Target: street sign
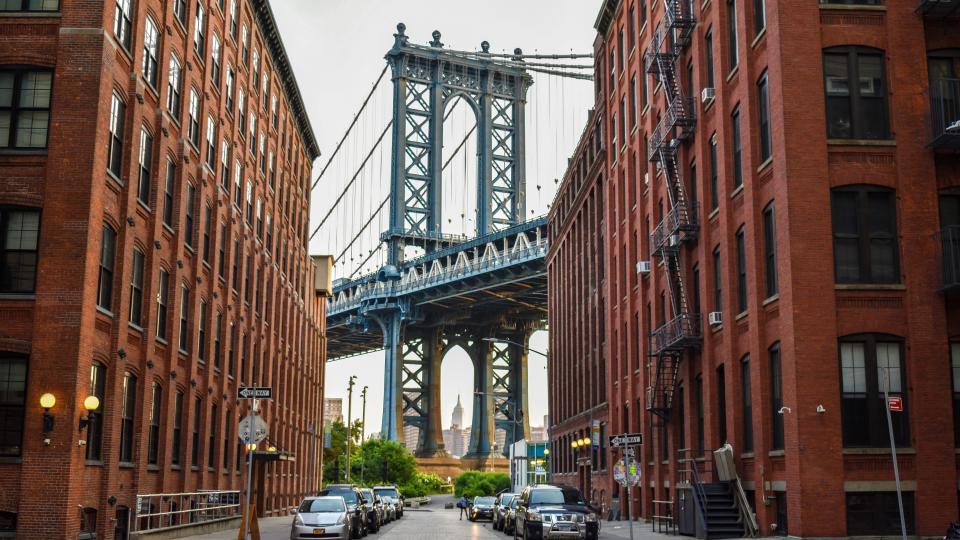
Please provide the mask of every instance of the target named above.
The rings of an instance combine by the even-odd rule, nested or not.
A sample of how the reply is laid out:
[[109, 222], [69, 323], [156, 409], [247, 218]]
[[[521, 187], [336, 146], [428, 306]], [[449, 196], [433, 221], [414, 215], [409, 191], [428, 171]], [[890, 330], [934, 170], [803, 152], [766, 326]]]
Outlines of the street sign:
[[264, 420], [258, 415], [251, 415], [243, 418], [238, 425], [238, 436], [244, 444], [257, 444], [265, 438], [268, 432], [267, 426]]
[[898, 396], [889, 396], [888, 399], [888, 407], [891, 412], [903, 412], [903, 402], [902, 397]]
[[601, 440], [601, 423], [599, 420], [595, 420], [592, 422], [591, 431], [592, 432], [591, 439], [593, 448], [599, 448]]
[[641, 475], [641, 470], [636, 461], [631, 458], [622, 458], [615, 463], [613, 474], [614, 480], [624, 487], [632, 487], [636, 486], [640, 483]]
[[237, 394], [238, 399], [263, 399], [272, 400], [273, 393], [271, 387], [238, 387]]
[[634, 433], [632, 434], [611, 435], [609, 439], [609, 443], [611, 447], [622, 447], [642, 444], [642, 433]]

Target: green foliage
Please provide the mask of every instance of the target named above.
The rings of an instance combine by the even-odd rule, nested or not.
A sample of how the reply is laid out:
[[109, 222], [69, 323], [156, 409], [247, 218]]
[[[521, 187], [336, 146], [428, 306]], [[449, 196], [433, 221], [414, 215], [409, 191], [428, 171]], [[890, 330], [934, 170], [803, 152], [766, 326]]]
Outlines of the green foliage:
[[[339, 421], [335, 421], [329, 428], [331, 443], [330, 447], [323, 450], [323, 478], [324, 482], [344, 482], [343, 476], [346, 466], [347, 434], [347, 426]], [[359, 452], [357, 444], [361, 436], [362, 423], [358, 420], [353, 423], [352, 430], [353, 444], [351, 456], [351, 460], [356, 460]]]
[[421, 497], [442, 492], [444, 483], [442, 479], [436, 474], [424, 473], [416, 473], [410, 481], [399, 486], [400, 493], [406, 497]]
[[467, 471], [458, 476], [454, 481], [454, 490], [456, 496], [464, 496], [471, 498], [478, 496], [489, 496], [510, 489], [510, 477], [506, 473], [493, 472]]
[[416, 474], [416, 462], [412, 454], [404, 447], [395, 441], [375, 439], [369, 439], [359, 446], [351, 463], [352, 477], [354, 482], [371, 486], [378, 484], [392, 484], [403, 485], [409, 483]]

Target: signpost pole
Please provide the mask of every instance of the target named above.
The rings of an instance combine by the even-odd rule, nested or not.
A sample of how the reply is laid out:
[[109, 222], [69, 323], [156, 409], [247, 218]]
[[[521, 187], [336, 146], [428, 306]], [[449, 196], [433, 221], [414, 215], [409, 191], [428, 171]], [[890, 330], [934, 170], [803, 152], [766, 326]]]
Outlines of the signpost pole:
[[902, 493], [894, 435], [890, 408], [889, 391], [889, 377], [888, 368], [884, 368], [884, 376], [885, 380], [884, 389], [884, 405], [888, 427], [888, 430], [896, 489], [902, 540], [906, 540], [906, 527], [902, 497]]
[[[252, 537], [251, 527], [252, 515], [251, 507], [252, 473], [253, 451], [247, 448], [248, 454], [248, 464], [246, 494], [246, 501], [244, 509], [245, 516], [243, 526], [244, 524], [244, 538], [247, 538], [248, 532]], [[255, 396], [252, 401], [252, 406], [251, 415], [255, 417], [258, 413], [257, 408], [257, 400]]]

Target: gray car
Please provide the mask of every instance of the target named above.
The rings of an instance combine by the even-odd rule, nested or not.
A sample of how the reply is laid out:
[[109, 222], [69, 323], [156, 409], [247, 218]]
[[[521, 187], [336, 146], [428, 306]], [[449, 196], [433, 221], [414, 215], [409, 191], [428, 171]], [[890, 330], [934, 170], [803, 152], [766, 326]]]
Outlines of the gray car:
[[343, 497], [339, 496], [306, 497], [296, 512], [290, 534], [290, 540], [297, 540], [311, 538], [333, 538], [341, 540], [348, 540], [351, 536], [351, 522]]

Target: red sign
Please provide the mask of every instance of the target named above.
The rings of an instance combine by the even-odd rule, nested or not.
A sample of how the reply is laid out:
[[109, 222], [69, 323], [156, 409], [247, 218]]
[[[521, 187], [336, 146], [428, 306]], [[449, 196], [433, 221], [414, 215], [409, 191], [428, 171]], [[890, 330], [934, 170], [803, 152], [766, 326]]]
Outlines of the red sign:
[[895, 396], [893, 397], [888, 397], [888, 407], [891, 412], [903, 412], [903, 402], [902, 397]]

